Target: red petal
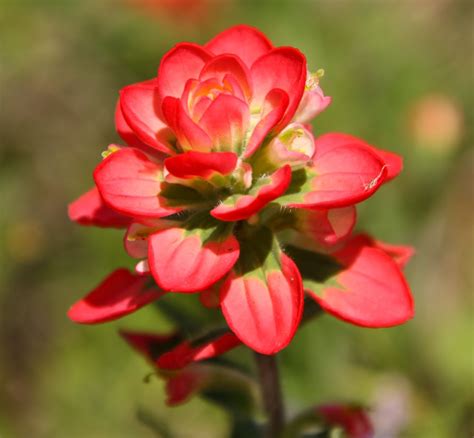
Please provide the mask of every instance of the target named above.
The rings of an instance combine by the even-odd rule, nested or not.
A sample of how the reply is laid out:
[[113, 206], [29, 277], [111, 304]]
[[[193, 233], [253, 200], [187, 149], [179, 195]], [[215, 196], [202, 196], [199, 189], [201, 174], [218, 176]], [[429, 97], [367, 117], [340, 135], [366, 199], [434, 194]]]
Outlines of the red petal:
[[246, 65], [237, 57], [233, 55], [225, 54], [213, 58], [206, 64], [200, 74], [200, 80], [203, 81], [216, 78], [218, 82], [222, 84], [225, 78], [230, 75], [237, 80], [239, 86], [246, 96], [247, 100], [251, 99], [252, 89], [250, 82], [250, 71]]
[[174, 406], [181, 404], [188, 400], [194, 393], [198, 392], [201, 387], [204, 383], [205, 377], [199, 368], [188, 368], [183, 370], [177, 374], [170, 377], [166, 383], [167, 405]]
[[[211, 210], [210, 214], [217, 219], [224, 221], [236, 221], [246, 219], [264, 208], [268, 203], [282, 195], [287, 189], [291, 180], [291, 168], [288, 164], [271, 174], [269, 183], [261, 186], [255, 194], [242, 195], [238, 195], [232, 198], [228, 198], [227, 203], [223, 203]], [[229, 204], [229, 200], [234, 203]]]
[[314, 298], [325, 310], [339, 318], [357, 325], [369, 327], [387, 327], [401, 324], [412, 318], [414, 313], [413, 300], [407, 283], [400, 269], [391, 257], [381, 250], [367, 245], [365, 236], [358, 236], [349, 241], [346, 247], [332, 255], [346, 268], [337, 274], [331, 286], [323, 287], [320, 295], [309, 291]]
[[159, 108], [157, 104], [157, 79], [151, 80], [131, 85], [122, 89], [120, 93], [120, 104], [122, 112], [126, 122], [139, 140], [148, 145], [155, 148], [160, 151], [169, 154], [174, 153], [172, 147], [167, 141], [171, 134], [169, 129], [159, 116]]
[[164, 163], [167, 170], [174, 176], [178, 178], [188, 179], [197, 177], [207, 179], [217, 172], [223, 175], [231, 173], [235, 168], [238, 159], [237, 155], [231, 152], [218, 152], [212, 153], [192, 152], [188, 152], [166, 159]]
[[168, 123], [175, 133], [183, 150], [192, 150], [206, 152], [212, 151], [212, 142], [208, 134], [189, 117], [182, 105], [182, 103], [179, 99], [171, 97], [166, 97], [163, 101], [162, 108], [164, 116]]
[[117, 102], [115, 114], [115, 123], [117, 132], [120, 136], [126, 143], [129, 146], [144, 150], [148, 150], [152, 149], [140, 140], [127, 123], [125, 119], [121, 108], [120, 99]]
[[197, 346], [193, 346], [190, 342], [186, 341], [180, 344], [168, 352], [163, 354], [158, 360], [157, 364], [159, 368], [171, 370], [183, 368], [193, 362], [209, 359], [225, 353], [241, 344], [240, 340], [232, 333], [226, 333], [218, 338]]
[[207, 133], [211, 139], [213, 146], [213, 150], [220, 151], [236, 151], [240, 152], [243, 140], [248, 128], [250, 115], [248, 105], [241, 100], [233, 96], [224, 94], [220, 94], [209, 106], [198, 123]]
[[239, 256], [239, 244], [236, 238], [231, 234], [223, 241], [207, 239], [205, 244], [198, 231], [188, 232], [180, 228], [171, 228], [157, 232], [149, 237], [149, 263], [151, 271], [157, 283], [165, 290], [179, 292], [194, 292], [206, 289], [221, 278], [233, 267]]
[[332, 102], [332, 98], [328, 96], [324, 96], [323, 90], [317, 85], [315, 89], [305, 89], [304, 93], [296, 112], [293, 121], [304, 124], [309, 123], [320, 113], [326, 109], [330, 104]]
[[356, 208], [353, 206], [339, 209], [323, 210], [315, 210], [301, 209], [296, 212], [297, 218], [297, 230], [302, 234], [302, 238], [307, 240], [309, 238], [319, 244], [325, 246], [329, 246], [334, 245], [341, 241], [350, 235], [356, 222]]
[[158, 90], [161, 101], [166, 97], [181, 97], [187, 80], [192, 79], [198, 79], [201, 71], [205, 64], [212, 56], [209, 52], [202, 47], [198, 45], [190, 43], [180, 43], [168, 52], [162, 59], [158, 72]]
[[154, 363], [163, 352], [167, 351], [181, 341], [181, 336], [177, 333], [175, 333], [164, 335], [153, 334], [141, 332], [132, 332], [124, 330], [120, 330], [120, 334], [125, 341], [136, 351], [145, 357], [145, 358]]
[[253, 65], [251, 69], [251, 74], [253, 86], [253, 97], [251, 107], [261, 107], [267, 94], [274, 89], [280, 89], [286, 92], [289, 98], [289, 105], [286, 113], [284, 117], [279, 123], [277, 130], [287, 125], [295, 113], [304, 92], [307, 72], [306, 64], [306, 60], [303, 54], [296, 49], [289, 47], [280, 47], [273, 50], [258, 59]]
[[103, 227], [123, 228], [128, 226], [132, 219], [118, 213], [106, 206], [101, 197], [97, 188], [95, 187], [82, 195], [68, 206], [68, 215], [71, 221], [77, 222], [82, 225], [89, 225]]
[[124, 238], [124, 246], [128, 255], [134, 258], [141, 259], [147, 258], [148, 254], [148, 237], [159, 229], [167, 228], [174, 224], [174, 222], [167, 220], [156, 220], [147, 225], [137, 222], [131, 223], [126, 232]]
[[253, 64], [255, 60], [271, 50], [273, 46], [264, 34], [255, 28], [245, 25], [239, 25], [230, 28], [220, 33], [205, 45], [206, 49], [211, 51], [217, 55], [224, 53], [237, 55], [249, 67]]
[[345, 144], [329, 150], [320, 150], [316, 145], [316, 154], [313, 160], [313, 167], [308, 173], [310, 178], [306, 194], [302, 194], [304, 202], [293, 202], [286, 205], [291, 207], [322, 208], [337, 208], [352, 205], [367, 199], [378, 189], [385, 179], [387, 169], [383, 162], [372, 152], [366, 148], [355, 144]]
[[389, 244], [375, 239], [366, 234], [359, 234], [357, 237], [357, 241], [359, 245], [365, 245], [380, 249], [389, 255], [397, 264], [401, 269], [403, 269], [415, 253], [415, 249], [410, 246]]
[[217, 308], [220, 306], [219, 291], [220, 282], [217, 282], [210, 288], [201, 292], [199, 295], [199, 300], [203, 306], [210, 309]]
[[382, 250], [395, 260], [401, 269], [403, 269], [415, 253], [415, 249], [411, 246], [389, 244], [378, 240], [374, 242], [374, 246]]
[[387, 168], [387, 172], [384, 183], [396, 177], [403, 169], [403, 159], [398, 155], [388, 151], [382, 150], [368, 144], [361, 139], [347, 134], [337, 133], [328, 133], [321, 136], [316, 139], [316, 151], [323, 151], [336, 148], [337, 147], [349, 144], [355, 144], [368, 149], [379, 157], [385, 164]]
[[244, 152], [244, 158], [250, 157], [259, 147], [269, 133], [273, 130], [283, 117], [289, 105], [289, 98], [287, 93], [282, 90], [276, 89], [272, 89], [265, 98], [261, 119], [257, 124], [254, 129]]
[[140, 308], [156, 300], [165, 293], [154, 287], [147, 286], [150, 282], [150, 277], [146, 277], [132, 274], [126, 269], [118, 269], [111, 274], [96, 288], [85, 297], [74, 304], [68, 312], [69, 318], [77, 323], [88, 324], [94, 324], [113, 320], [134, 312]]
[[324, 405], [316, 408], [317, 413], [323, 417], [323, 418], [328, 424], [336, 426], [341, 426], [344, 430], [348, 438], [370, 438], [374, 437], [374, 430], [369, 418], [362, 408], [358, 407], [335, 404], [333, 405]]
[[265, 271], [265, 281], [255, 275], [237, 276], [235, 272], [231, 273], [221, 289], [221, 308], [228, 325], [241, 341], [254, 350], [263, 354], [274, 354], [287, 346], [296, 332], [301, 316], [303, 305], [303, 293], [300, 273], [292, 260], [284, 254], [281, 254], [281, 271], [275, 270]]
[[101, 195], [104, 200], [109, 206], [122, 213], [133, 216], [154, 217], [164, 217], [182, 210], [182, 208], [164, 206], [163, 199], [159, 196], [161, 184], [161, 165], [150, 160], [147, 155], [137, 149], [131, 148], [126, 148], [113, 153], [98, 165], [94, 173], [94, 178]]

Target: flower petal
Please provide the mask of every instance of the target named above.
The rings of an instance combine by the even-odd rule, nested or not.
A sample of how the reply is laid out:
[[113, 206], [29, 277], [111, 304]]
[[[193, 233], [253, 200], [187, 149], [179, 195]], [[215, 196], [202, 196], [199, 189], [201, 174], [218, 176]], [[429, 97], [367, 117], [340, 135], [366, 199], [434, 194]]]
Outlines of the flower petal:
[[204, 129], [211, 139], [214, 151], [232, 151], [241, 152], [243, 141], [248, 128], [250, 115], [248, 105], [238, 98], [231, 95], [220, 94], [208, 107], [199, 121], [199, 125]]
[[182, 341], [182, 336], [178, 333], [164, 334], [166, 335], [157, 334], [153, 334], [145, 332], [139, 332], [124, 330], [120, 330], [120, 335], [133, 349], [145, 357], [149, 361], [155, 364], [159, 357], [166, 352], [172, 349]]
[[162, 109], [164, 116], [168, 123], [175, 133], [181, 147], [184, 151], [191, 150], [205, 152], [210, 152], [212, 148], [212, 140], [204, 130], [192, 120], [186, 112], [180, 100], [172, 97], [166, 97], [163, 101]]
[[120, 137], [125, 141], [128, 146], [135, 147], [145, 151], [153, 149], [141, 141], [127, 123], [125, 119], [121, 108], [120, 99], [118, 99], [116, 107], [115, 116], [115, 120], [116, 130]]
[[162, 355], [157, 362], [158, 368], [171, 370], [183, 368], [191, 363], [215, 357], [225, 353], [230, 350], [240, 345], [241, 341], [232, 333], [228, 332], [218, 337], [202, 343], [195, 344], [188, 341], [183, 342], [168, 352]]
[[280, 200], [283, 205], [299, 208], [338, 208], [353, 205], [370, 197], [380, 186], [384, 182], [387, 170], [386, 166], [380, 158], [367, 148], [356, 144], [344, 144], [333, 149], [320, 151], [317, 145], [312, 167], [298, 171], [290, 188], [287, 195]]
[[198, 229], [186, 230], [182, 228], [171, 228], [157, 232], [149, 237], [149, 263], [151, 271], [158, 285], [165, 290], [179, 292], [196, 292], [206, 289], [221, 278], [232, 268], [239, 256], [239, 244], [236, 238], [231, 234], [224, 234], [215, 229], [210, 231]]
[[177, 178], [188, 179], [197, 177], [205, 179], [209, 179], [216, 173], [223, 175], [228, 175], [235, 169], [238, 159], [237, 155], [231, 152], [224, 152], [204, 153], [191, 151], [171, 157], [165, 160], [164, 165], [168, 172]]
[[274, 129], [284, 116], [289, 104], [289, 99], [288, 95], [285, 91], [278, 89], [273, 89], [266, 95], [261, 114], [260, 119], [253, 130], [250, 137], [244, 153], [244, 158], [247, 158], [257, 151], [265, 139]]
[[294, 48], [288, 47], [281, 47], [272, 50], [258, 59], [252, 66], [251, 70], [251, 74], [253, 86], [253, 97], [251, 105], [252, 111], [256, 108], [261, 108], [266, 97], [269, 92], [274, 89], [280, 89], [286, 92], [289, 98], [289, 105], [284, 117], [279, 123], [276, 130], [280, 129], [288, 124], [293, 117], [302, 98], [304, 92], [307, 72], [306, 65], [306, 60], [303, 54]]
[[[272, 248], [275, 244], [269, 231], [260, 230], [251, 243], [246, 245], [245, 250], [241, 259], [224, 283], [221, 290], [221, 308], [228, 325], [241, 341], [254, 350], [263, 354], [275, 354], [289, 344], [297, 329], [301, 316], [304, 298], [300, 274], [294, 262], [277, 248]], [[261, 248], [255, 248], [256, 243]], [[260, 263], [256, 262], [260, 257]]]
[[339, 133], [328, 133], [321, 136], [316, 139], [316, 150], [323, 151], [336, 148], [340, 146], [351, 144], [355, 144], [368, 149], [379, 157], [385, 164], [387, 171], [384, 181], [385, 183], [396, 177], [403, 169], [403, 161], [402, 157], [392, 152], [380, 149], [368, 144], [361, 139], [347, 134]]
[[124, 247], [129, 256], [139, 259], [145, 259], [148, 255], [148, 237], [158, 230], [168, 228], [176, 224], [176, 221], [174, 221], [163, 219], [153, 220], [146, 225], [144, 223], [136, 222], [131, 223], [126, 232], [124, 238]]
[[[295, 212], [297, 223], [296, 227], [301, 243], [315, 243], [324, 247], [335, 245], [349, 236], [355, 226], [356, 220], [356, 208], [353, 206], [343, 208], [326, 210], [319, 210], [299, 209]], [[294, 243], [298, 246], [303, 246], [298, 244]]]
[[[323, 280], [315, 277], [315, 266], [311, 266], [312, 253], [309, 251], [289, 249], [289, 253], [296, 261], [302, 273], [305, 290], [313, 297], [324, 310], [343, 320], [357, 325], [369, 327], [387, 327], [401, 324], [412, 318], [414, 313], [413, 300], [407, 283], [397, 263], [387, 254], [381, 250], [367, 245], [366, 236], [356, 236], [347, 243], [344, 248], [332, 254], [327, 263], [331, 260], [338, 267], [333, 273]], [[323, 256], [317, 254], [319, 266]]]
[[268, 52], [273, 48], [272, 44], [262, 32], [252, 27], [245, 25], [237, 25], [222, 32], [215, 37], [205, 45], [205, 48], [217, 55], [222, 54], [232, 54], [237, 55], [249, 68], [253, 64], [255, 60]]
[[302, 98], [293, 119], [295, 122], [304, 123], [310, 123], [314, 117], [315, 117], [329, 106], [332, 100], [332, 98], [328, 96], [325, 96], [321, 88], [319, 86], [312, 90], [305, 90]]
[[359, 244], [365, 244], [365, 245], [380, 249], [390, 256], [397, 264], [401, 269], [403, 269], [415, 253], [415, 249], [411, 246], [390, 244], [382, 241], [373, 239], [373, 238], [366, 234], [358, 234], [358, 240]]
[[[157, 103], [158, 98], [157, 93], [157, 79], [151, 80], [131, 85], [122, 89], [120, 93], [120, 105], [122, 113], [126, 122], [138, 139], [147, 145], [167, 154], [174, 154], [173, 149], [169, 141], [172, 136], [169, 129], [159, 116], [160, 109]], [[131, 138], [127, 134], [126, 138]]]
[[322, 417], [325, 422], [329, 425], [342, 427], [348, 438], [374, 438], [374, 431], [369, 417], [362, 407], [338, 404], [329, 404], [316, 407], [316, 414]]
[[77, 323], [88, 324], [95, 324], [113, 320], [134, 312], [140, 308], [158, 299], [165, 293], [157, 288], [150, 286], [150, 277], [131, 274], [127, 269], [118, 269], [111, 274], [96, 288], [85, 297], [74, 304], [68, 312], [69, 318]]
[[415, 253], [415, 249], [411, 246], [401, 245], [397, 245], [389, 244], [378, 240], [374, 242], [376, 247], [382, 250], [394, 259], [394, 260], [401, 269], [403, 269]]
[[273, 173], [270, 177], [261, 179], [252, 189], [248, 195], [236, 195], [228, 198], [218, 206], [211, 210], [210, 214], [214, 217], [222, 221], [236, 221], [246, 219], [259, 211], [263, 208], [270, 202], [283, 194], [289, 186], [291, 179], [291, 168], [288, 164]]
[[198, 79], [201, 71], [205, 64], [211, 59], [212, 55], [204, 48], [196, 44], [188, 43], [181, 43], [165, 54], [161, 61], [158, 72], [158, 91], [161, 101], [166, 97], [173, 97], [180, 98], [184, 90], [186, 82], [190, 79]]
[[103, 201], [97, 188], [93, 187], [92, 189], [82, 195], [68, 206], [68, 213], [70, 220], [86, 226], [93, 226], [119, 228], [124, 228], [128, 226], [132, 219], [129, 217], [121, 215], [108, 207]]
[[212, 58], [203, 68], [200, 74], [200, 80], [204, 81], [208, 79], [217, 79], [218, 82], [222, 84], [226, 78], [230, 75], [237, 80], [240, 88], [244, 93], [247, 100], [250, 100], [252, 93], [252, 88], [250, 78], [250, 70], [236, 55], [224, 54]]
[[137, 149], [131, 148], [126, 148], [111, 154], [98, 165], [94, 173], [94, 178], [101, 195], [105, 202], [111, 207], [119, 212], [133, 216], [154, 217], [164, 217], [183, 210], [179, 207], [166, 207], [164, 198], [160, 196], [161, 186], [161, 165], [149, 159], [146, 154]]
[[203, 388], [206, 384], [207, 376], [205, 371], [201, 370], [201, 368], [197, 366], [193, 366], [185, 369], [176, 374], [169, 377], [166, 382], [165, 392], [167, 396], [166, 403], [169, 406], [175, 406], [184, 403]]
[[220, 307], [219, 291], [220, 289], [220, 282], [217, 282], [209, 288], [199, 293], [199, 299], [202, 305], [207, 308], [211, 309]]

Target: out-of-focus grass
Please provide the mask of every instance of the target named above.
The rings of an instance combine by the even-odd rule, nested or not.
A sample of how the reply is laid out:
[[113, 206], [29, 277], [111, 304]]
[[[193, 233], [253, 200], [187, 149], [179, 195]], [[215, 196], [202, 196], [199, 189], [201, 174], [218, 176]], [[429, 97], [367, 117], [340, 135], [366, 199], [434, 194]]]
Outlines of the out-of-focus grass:
[[[324, 68], [323, 89], [335, 99], [329, 109], [314, 122], [316, 132], [341, 131], [360, 136], [372, 143], [405, 155], [405, 171], [399, 178], [359, 208], [359, 226], [390, 242], [414, 243], [418, 253], [407, 271], [417, 302], [417, 317], [405, 326], [386, 330], [369, 330], [349, 326], [326, 316], [305, 326], [281, 356], [284, 389], [290, 413], [311, 403], [335, 400], [354, 400], [371, 404], [380, 436], [434, 437], [465, 436], [473, 432], [473, 332], [471, 292], [473, 288], [472, 179], [472, 4], [468, 1], [294, 1], [290, 0], [214, 2], [211, 19], [193, 23], [136, 10], [117, 0], [52, 1], [1, 0], [1, 52], [0, 191], [2, 202], [0, 218], [0, 359], [0, 435], [10, 437], [109, 437], [154, 436], [135, 418], [138, 406], [152, 413], [180, 437], [222, 437], [228, 429], [225, 413], [199, 400], [174, 410], [164, 406], [163, 385], [157, 380], [141, 383], [149, 367], [129, 350], [116, 335], [117, 326], [161, 331], [171, 326], [151, 307], [116, 323], [94, 327], [73, 326], [65, 317], [67, 308], [117, 265], [132, 266], [122, 249], [120, 232], [75, 227], [66, 220], [66, 203], [91, 186], [91, 171], [107, 144], [118, 140], [113, 128], [113, 113], [118, 88], [153, 76], [162, 54], [181, 39], [203, 42], [229, 25], [242, 22], [258, 26], [277, 44], [296, 46], [306, 53], [311, 69]], [[434, 94], [453, 105], [460, 128], [440, 147], [431, 147], [430, 133], [414, 132], [421, 103]], [[432, 125], [450, 122], [441, 114]]]

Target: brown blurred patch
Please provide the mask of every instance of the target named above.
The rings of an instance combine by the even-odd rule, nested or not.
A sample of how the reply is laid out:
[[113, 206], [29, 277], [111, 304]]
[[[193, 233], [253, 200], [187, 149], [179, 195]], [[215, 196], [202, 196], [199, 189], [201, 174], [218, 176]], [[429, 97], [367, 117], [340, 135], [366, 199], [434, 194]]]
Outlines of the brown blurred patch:
[[14, 262], [23, 263], [37, 259], [41, 253], [45, 242], [45, 234], [42, 225], [38, 222], [31, 220], [23, 220], [9, 226], [6, 230], [6, 249], [8, 256], [12, 258]]
[[448, 96], [440, 94], [431, 94], [423, 97], [416, 101], [409, 112], [409, 131], [414, 138], [414, 142], [418, 147], [440, 153], [445, 153], [458, 147], [462, 138], [464, 130], [464, 115], [458, 103], [453, 99]]
[[232, 4], [234, 0], [124, 0], [125, 3], [145, 13], [150, 13], [156, 18], [165, 20], [169, 19], [177, 23], [199, 26], [211, 22], [217, 12], [222, 12], [222, 10]]

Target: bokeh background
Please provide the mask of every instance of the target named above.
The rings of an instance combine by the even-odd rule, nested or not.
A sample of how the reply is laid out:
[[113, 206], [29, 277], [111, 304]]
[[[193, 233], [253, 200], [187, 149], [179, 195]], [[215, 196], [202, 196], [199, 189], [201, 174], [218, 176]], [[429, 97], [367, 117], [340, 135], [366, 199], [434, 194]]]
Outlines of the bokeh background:
[[[324, 316], [304, 327], [281, 356], [283, 387], [289, 412], [326, 401], [359, 401], [371, 406], [378, 437], [468, 437], [474, 433], [473, 336], [473, 139], [473, 5], [472, 1], [432, 0], [265, 0], [0, 0], [0, 437], [50, 438], [155, 436], [145, 424], [149, 415], [166, 424], [174, 437], [228, 437], [229, 423], [225, 412], [199, 399], [173, 410], [164, 404], [163, 383], [154, 378], [147, 385], [142, 379], [151, 369], [123, 343], [116, 333], [118, 327], [164, 331], [171, 325], [153, 306], [117, 322], [95, 327], [75, 326], [65, 316], [68, 306], [98, 283], [113, 267], [133, 265], [122, 249], [121, 232], [79, 227], [68, 222], [65, 206], [92, 185], [92, 170], [108, 144], [118, 141], [112, 118], [119, 88], [154, 76], [161, 56], [177, 42], [186, 40], [203, 43], [231, 24], [245, 23], [257, 26], [278, 45], [295, 45], [307, 55], [310, 69], [325, 68], [322, 87], [334, 102], [314, 123], [316, 132], [341, 131], [360, 136], [373, 144], [403, 154], [406, 168], [401, 176], [360, 207], [359, 226], [386, 241], [413, 244], [418, 251], [407, 272], [417, 302], [417, 317], [402, 327], [380, 330], [361, 329]], [[251, 357], [242, 347], [233, 355], [250, 362]]]

